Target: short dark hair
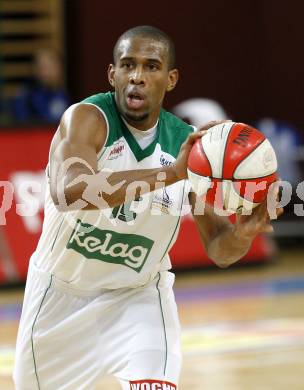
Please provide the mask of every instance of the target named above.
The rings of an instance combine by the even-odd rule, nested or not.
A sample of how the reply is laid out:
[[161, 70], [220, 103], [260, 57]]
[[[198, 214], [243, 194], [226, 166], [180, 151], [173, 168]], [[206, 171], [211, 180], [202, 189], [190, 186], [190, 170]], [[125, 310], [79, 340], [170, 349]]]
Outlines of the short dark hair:
[[176, 59], [175, 46], [171, 38], [165, 33], [159, 29], [155, 27], [147, 25], [142, 26], [137, 26], [128, 30], [121, 35], [118, 39], [114, 47], [113, 52], [114, 64], [116, 61], [118, 48], [120, 43], [123, 39], [127, 39], [135, 37], [139, 37], [150, 38], [156, 41], [160, 41], [166, 45], [168, 50], [168, 66], [171, 71], [175, 66]]

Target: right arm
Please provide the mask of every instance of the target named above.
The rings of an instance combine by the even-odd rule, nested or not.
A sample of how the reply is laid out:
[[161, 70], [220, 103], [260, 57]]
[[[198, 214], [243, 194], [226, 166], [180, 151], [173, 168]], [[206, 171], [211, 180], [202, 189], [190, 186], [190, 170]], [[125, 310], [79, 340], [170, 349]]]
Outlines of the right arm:
[[[148, 184], [147, 189], [140, 193], [153, 191], [159, 178], [158, 173], [165, 172], [165, 185], [169, 185], [186, 178], [186, 167], [188, 155], [195, 140], [203, 134], [199, 133], [192, 133], [182, 147], [176, 163], [169, 167], [151, 169], [120, 171], [109, 174], [98, 170], [97, 155], [106, 142], [107, 132], [107, 125], [103, 115], [94, 105], [78, 104], [69, 108], [64, 114], [50, 151], [50, 188], [52, 198], [59, 211], [67, 211], [70, 204], [75, 203], [74, 209], [94, 210], [107, 207], [111, 208], [134, 199], [139, 195], [138, 191], [132, 194], [126, 190], [134, 181], [143, 181]], [[65, 174], [62, 174], [62, 167], [68, 162], [69, 164]], [[99, 202], [102, 196], [106, 203]], [[65, 199], [66, 204], [62, 204], [61, 199]], [[72, 159], [76, 161], [71, 163]]]

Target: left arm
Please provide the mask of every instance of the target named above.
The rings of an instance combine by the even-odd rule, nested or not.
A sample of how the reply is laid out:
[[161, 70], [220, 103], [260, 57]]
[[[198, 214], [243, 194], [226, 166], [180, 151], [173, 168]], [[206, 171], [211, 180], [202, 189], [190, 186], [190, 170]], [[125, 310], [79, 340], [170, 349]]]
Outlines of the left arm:
[[[237, 220], [235, 224], [230, 223], [229, 218], [217, 216], [212, 207], [207, 204], [205, 206], [205, 211], [203, 215], [193, 215], [206, 251], [209, 257], [221, 268], [225, 268], [234, 263], [244, 256], [249, 249], [255, 237], [261, 233], [269, 233], [273, 231], [267, 210], [267, 204], [266, 201], [254, 209], [251, 215], [237, 216]], [[189, 196], [190, 202], [193, 211], [196, 200], [201, 202], [192, 191]], [[281, 215], [283, 211], [280, 207], [277, 211], [277, 216]]]

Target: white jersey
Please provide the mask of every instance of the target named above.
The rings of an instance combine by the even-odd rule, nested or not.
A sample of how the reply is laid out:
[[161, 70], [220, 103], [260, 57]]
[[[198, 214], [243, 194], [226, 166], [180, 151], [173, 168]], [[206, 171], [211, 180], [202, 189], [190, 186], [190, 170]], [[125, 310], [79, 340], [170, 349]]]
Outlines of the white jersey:
[[[160, 176], [159, 189], [141, 196], [138, 200], [115, 207], [101, 210], [60, 212], [56, 208], [50, 195], [49, 184], [46, 193], [45, 216], [42, 234], [32, 260], [38, 267], [73, 285], [78, 288], [86, 290], [113, 289], [125, 287], [137, 287], [145, 284], [155, 277], [157, 273], [171, 268], [168, 252], [174, 243], [178, 233], [181, 215], [186, 209], [189, 189], [187, 181], [180, 181], [172, 185], [164, 187]], [[98, 156], [98, 170], [122, 171], [157, 168], [170, 165], [174, 162], [181, 146], [193, 128], [163, 109], [160, 114], [155, 140], [149, 146], [142, 150], [120, 116], [112, 93], [93, 95], [83, 102], [96, 105], [103, 113], [107, 121], [108, 129], [108, 136], [105, 146]]]

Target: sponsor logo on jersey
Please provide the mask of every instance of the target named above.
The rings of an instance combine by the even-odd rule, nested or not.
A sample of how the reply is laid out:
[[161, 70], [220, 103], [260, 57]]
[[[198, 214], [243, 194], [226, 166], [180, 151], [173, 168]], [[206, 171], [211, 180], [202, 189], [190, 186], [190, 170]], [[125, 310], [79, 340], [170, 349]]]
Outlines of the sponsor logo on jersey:
[[163, 154], [161, 154], [160, 159], [160, 164], [163, 166], [170, 166], [174, 163], [173, 162], [168, 160], [168, 158], [167, 160]]
[[116, 159], [122, 155], [125, 148], [124, 142], [120, 140], [116, 142], [112, 145], [112, 148], [108, 157], [108, 160], [112, 160]]
[[173, 384], [169, 382], [164, 381], [150, 380], [140, 380], [138, 381], [130, 381], [130, 390], [176, 390], [176, 385]]
[[155, 192], [155, 194], [152, 201], [151, 206], [152, 209], [157, 209], [161, 211], [161, 213], [165, 213], [168, 214], [170, 213], [170, 209], [173, 203], [173, 202], [170, 198], [167, 192], [166, 187], [164, 187], [162, 193], [162, 195], [159, 194], [159, 191]]
[[79, 219], [67, 244], [67, 249], [72, 249], [79, 253], [88, 259], [93, 259], [118, 264], [124, 265], [139, 273], [143, 267], [148, 257], [154, 242], [150, 239], [140, 235], [119, 233], [109, 230], [102, 230], [94, 226], [87, 223], [82, 223]]

